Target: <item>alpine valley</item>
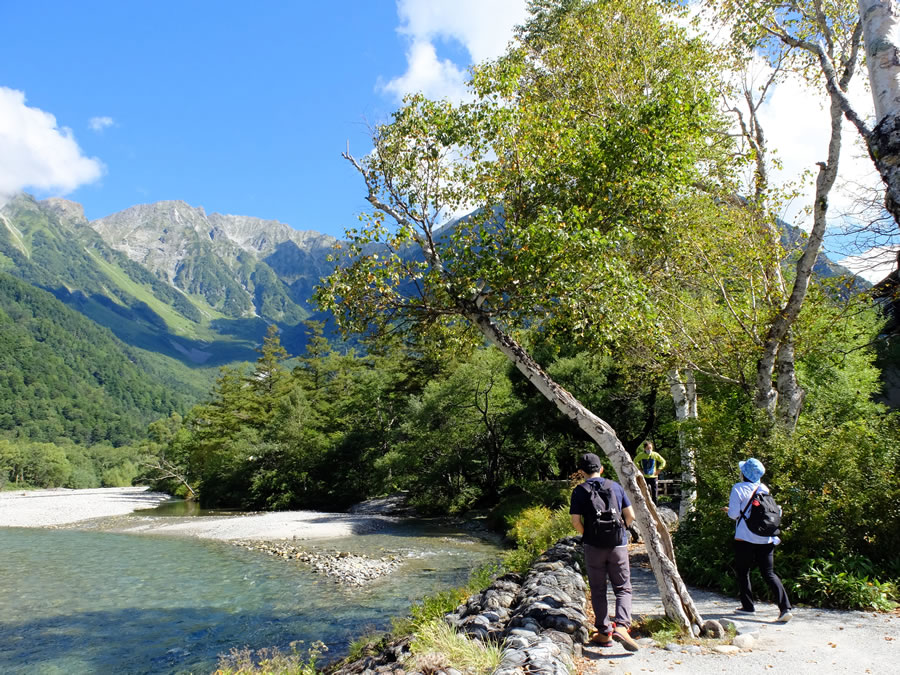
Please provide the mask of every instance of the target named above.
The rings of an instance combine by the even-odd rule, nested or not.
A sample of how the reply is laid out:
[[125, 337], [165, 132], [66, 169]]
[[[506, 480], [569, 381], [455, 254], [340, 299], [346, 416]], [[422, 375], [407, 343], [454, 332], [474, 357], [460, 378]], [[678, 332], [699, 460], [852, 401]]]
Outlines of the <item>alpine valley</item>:
[[255, 348], [261, 343], [267, 324], [276, 323], [282, 330], [282, 342], [292, 354], [303, 342], [301, 322], [313, 316], [309, 300], [313, 287], [328, 270], [327, 256], [336, 239], [312, 231], [299, 231], [276, 221], [212, 213], [176, 200], [136, 206], [104, 218], [88, 222], [79, 204], [56, 198], [38, 201], [27, 195], [18, 195], [0, 209], [0, 271], [47, 291], [64, 304], [112, 331], [124, 344], [171, 357], [189, 366], [213, 366], [256, 358]]
[[[328, 256], [337, 239], [312, 231], [300, 231], [276, 221], [211, 213], [177, 200], [139, 205], [94, 221], [87, 220], [81, 205], [58, 197], [40, 201], [21, 193], [0, 207], [0, 357], [3, 397], [0, 403], [0, 431], [6, 435], [31, 426], [27, 438], [79, 438], [84, 442], [134, 436], [141, 427], [175, 409], [185, 409], [205, 397], [220, 366], [256, 360], [268, 325], [278, 325], [280, 342], [291, 356], [303, 353], [309, 331], [306, 319], [328, 321], [329, 315], [318, 313], [310, 300], [315, 284], [332, 269]], [[110, 418], [78, 423], [80, 400], [93, 396], [92, 409], [104, 409]], [[815, 271], [824, 276], [849, 274], [822, 255]], [[790, 248], [802, 234], [785, 226], [785, 244]]]
[[[220, 365], [256, 360], [268, 324], [278, 324], [282, 343], [292, 355], [302, 352], [306, 337], [305, 319], [317, 318], [309, 302], [313, 287], [328, 270], [327, 256], [336, 239], [311, 231], [302, 232], [275, 221], [212, 213], [175, 201], [136, 206], [104, 218], [88, 222], [80, 204], [56, 198], [40, 201], [21, 193], [7, 201], [0, 210], [0, 352], [4, 380], [0, 430], [13, 431], [26, 422], [39, 425], [49, 420], [45, 407], [57, 388], [107, 400], [100, 407], [137, 427], [204, 397]], [[69, 394], [53, 416], [66, 428], [73, 397]], [[91, 437], [91, 432], [65, 430], [65, 437]], [[128, 390], [130, 403], [124, 403], [117, 389]], [[108, 429], [110, 419], [98, 423]]]

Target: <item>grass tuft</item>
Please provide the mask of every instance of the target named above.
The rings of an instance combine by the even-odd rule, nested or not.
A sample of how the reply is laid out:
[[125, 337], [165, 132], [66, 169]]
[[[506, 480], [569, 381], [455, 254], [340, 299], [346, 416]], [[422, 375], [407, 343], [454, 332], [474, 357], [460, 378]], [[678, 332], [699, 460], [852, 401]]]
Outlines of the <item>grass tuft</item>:
[[410, 645], [412, 656], [406, 664], [407, 670], [417, 670], [423, 672], [434, 672], [451, 667], [462, 672], [477, 674], [493, 672], [499, 666], [502, 656], [502, 647], [495, 643], [486, 643], [470, 639], [442, 620], [436, 619], [419, 627]]

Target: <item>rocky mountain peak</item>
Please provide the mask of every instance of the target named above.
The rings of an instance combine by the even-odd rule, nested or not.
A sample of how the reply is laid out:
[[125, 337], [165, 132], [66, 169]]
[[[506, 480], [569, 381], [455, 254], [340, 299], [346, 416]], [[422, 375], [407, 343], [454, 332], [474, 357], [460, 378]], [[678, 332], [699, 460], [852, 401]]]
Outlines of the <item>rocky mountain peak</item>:
[[41, 201], [39, 204], [43, 206], [62, 220], [66, 221], [79, 225], [88, 225], [88, 221], [85, 215], [83, 205], [63, 198], [53, 197]]
[[199, 250], [207, 250], [222, 260], [233, 260], [244, 251], [260, 259], [270, 256], [286, 243], [291, 242], [302, 252], [329, 250], [336, 240], [326, 235], [311, 231], [298, 231], [281, 222], [246, 216], [239, 216], [214, 213], [208, 215], [202, 207], [193, 207], [182, 201], [163, 201], [150, 204], [138, 205], [89, 223], [110, 246], [124, 253], [133, 260], [149, 268], [161, 277], [173, 281], [182, 261], [198, 254]]

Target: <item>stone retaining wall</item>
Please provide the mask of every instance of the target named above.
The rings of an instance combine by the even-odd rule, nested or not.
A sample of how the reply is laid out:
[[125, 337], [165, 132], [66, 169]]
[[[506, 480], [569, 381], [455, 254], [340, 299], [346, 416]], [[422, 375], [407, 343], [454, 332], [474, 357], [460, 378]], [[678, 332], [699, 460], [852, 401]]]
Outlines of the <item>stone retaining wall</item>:
[[475, 640], [505, 640], [503, 659], [494, 675], [517, 675], [527, 673], [541, 673], [567, 675], [573, 667], [573, 658], [581, 653], [581, 645], [587, 641], [591, 630], [586, 614], [586, 587], [578, 560], [581, 556], [580, 538], [570, 537], [560, 541], [540, 556], [516, 589], [518, 575], [505, 575], [494, 582], [488, 589], [470, 598], [446, 619]]
[[[448, 622], [473, 639], [484, 641], [504, 642], [505, 647], [501, 663], [494, 675], [519, 675], [539, 673], [550, 675], [568, 675], [574, 669], [574, 658], [581, 654], [581, 645], [586, 642], [592, 629], [586, 615], [586, 588], [579, 561], [582, 556], [580, 537], [570, 537], [560, 541], [539, 557], [524, 578], [516, 574], [507, 574], [497, 579], [485, 590], [472, 596], [446, 617]], [[377, 655], [365, 657], [333, 671], [332, 675], [365, 675], [406, 672], [400, 663], [410, 655], [408, 637], [390, 644]], [[434, 674], [458, 675], [452, 668], [428, 670]]]

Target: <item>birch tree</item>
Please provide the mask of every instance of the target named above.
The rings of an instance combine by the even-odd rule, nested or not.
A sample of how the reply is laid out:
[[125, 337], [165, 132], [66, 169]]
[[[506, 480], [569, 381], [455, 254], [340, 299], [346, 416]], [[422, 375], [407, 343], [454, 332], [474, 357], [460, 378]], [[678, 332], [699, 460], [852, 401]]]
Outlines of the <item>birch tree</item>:
[[[789, 0], [785, 2], [750, 2], [740, 13], [743, 20], [764, 28], [767, 34], [805, 53], [811, 59], [809, 71], [816, 71], [824, 84], [832, 105], [839, 107], [846, 119], [856, 128], [885, 186], [884, 208], [900, 226], [900, 57], [900, 6], [893, 0]], [[875, 111], [874, 126], [866, 121], [867, 115], [856, 108], [847, 96], [848, 70], [851, 60], [835, 60], [840, 55], [858, 61], [857, 51], [862, 44]]]
[[866, 60], [875, 111], [875, 127], [870, 129], [865, 125], [846, 100], [842, 102], [848, 119], [855, 124], [866, 143], [873, 161], [885, 184], [885, 208], [893, 217], [896, 223], [900, 224], [900, 5], [893, 0], [858, 0], [858, 11], [864, 37]]
[[[344, 156], [361, 175], [371, 208], [337, 253], [338, 267], [317, 291], [319, 305], [333, 311], [343, 329], [356, 332], [415, 331], [458, 342], [486, 340], [497, 347], [546, 398], [575, 421], [609, 458], [635, 509], [667, 615], [685, 629], [698, 631], [701, 619], [677, 570], [671, 540], [630, 457], [612, 428], [551, 379], [517, 338], [521, 329], [550, 331], [562, 326], [572, 335], [613, 345], [621, 334], [648, 329], [655, 319], [642, 276], [634, 273], [636, 260], [657, 257], [681, 222], [683, 208], [708, 165], [708, 130], [716, 113], [710, 83], [715, 67], [705, 46], [665, 20], [654, 3], [627, 1], [546, 3], [503, 59], [476, 69], [472, 83], [475, 102], [456, 106], [412, 96], [389, 122], [373, 129], [373, 151], [364, 157]], [[454, 221], [451, 214], [473, 210], [465, 219]]]
[[[732, 27], [736, 42], [798, 71], [821, 75], [820, 81], [828, 95], [830, 132], [824, 159], [818, 163], [811, 229], [803, 250], [796, 262], [794, 280], [782, 303], [771, 316], [765, 332], [755, 339], [759, 350], [755, 381], [755, 404], [790, 432], [794, 427], [802, 406], [804, 393], [797, 380], [792, 332], [805, 302], [811, 281], [813, 268], [820, 252], [826, 229], [830, 195], [837, 177], [842, 147], [842, 120], [849, 110], [847, 91], [858, 70], [862, 29], [848, 8], [846, 0], [803, 2], [796, 0], [755, 0], [749, 1], [726, 0], [717, 4]], [[740, 118], [744, 136], [757, 155], [756, 208], [765, 208], [760, 202], [767, 188], [764, 137], [757, 113], [761, 99], [748, 99], [749, 119]], [[854, 112], [855, 123], [862, 124]]]

